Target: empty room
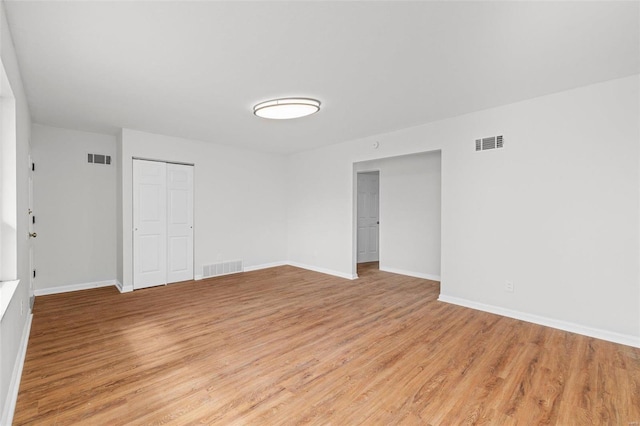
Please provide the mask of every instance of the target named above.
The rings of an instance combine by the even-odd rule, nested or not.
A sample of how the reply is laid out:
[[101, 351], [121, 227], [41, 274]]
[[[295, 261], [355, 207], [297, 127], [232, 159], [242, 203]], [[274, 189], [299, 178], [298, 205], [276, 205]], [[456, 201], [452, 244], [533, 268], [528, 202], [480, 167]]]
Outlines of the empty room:
[[250, 424], [415, 425], [479, 424], [640, 425], [640, 3], [636, 1], [52, 1], [0, 0], [0, 425]]

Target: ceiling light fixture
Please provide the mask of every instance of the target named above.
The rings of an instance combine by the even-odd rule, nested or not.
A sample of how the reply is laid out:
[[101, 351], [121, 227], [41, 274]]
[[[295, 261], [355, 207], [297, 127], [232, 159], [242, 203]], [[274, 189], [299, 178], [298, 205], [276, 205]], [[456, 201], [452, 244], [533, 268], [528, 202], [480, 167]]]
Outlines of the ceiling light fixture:
[[273, 100], [262, 102], [254, 106], [253, 111], [256, 116], [269, 119], [289, 119], [302, 117], [313, 114], [319, 111], [321, 102], [317, 100], [309, 98], [282, 98]]

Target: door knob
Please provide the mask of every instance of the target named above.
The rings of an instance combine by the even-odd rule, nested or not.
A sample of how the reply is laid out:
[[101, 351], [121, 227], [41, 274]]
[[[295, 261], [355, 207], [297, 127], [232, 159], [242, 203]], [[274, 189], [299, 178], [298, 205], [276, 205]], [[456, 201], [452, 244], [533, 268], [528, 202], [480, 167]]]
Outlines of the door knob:
[[34, 238], [38, 237], [37, 236], [37, 233], [35, 232], [31, 233], [30, 231], [29, 236], [29, 237]]

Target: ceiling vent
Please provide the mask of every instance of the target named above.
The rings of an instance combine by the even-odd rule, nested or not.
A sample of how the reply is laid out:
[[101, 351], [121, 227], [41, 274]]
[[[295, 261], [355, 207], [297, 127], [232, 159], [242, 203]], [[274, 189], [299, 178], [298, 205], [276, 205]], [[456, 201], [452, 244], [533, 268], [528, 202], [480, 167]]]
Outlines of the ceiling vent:
[[500, 148], [503, 148], [504, 144], [504, 140], [502, 135], [497, 136], [487, 137], [480, 139], [475, 139], [475, 151], [481, 151]]

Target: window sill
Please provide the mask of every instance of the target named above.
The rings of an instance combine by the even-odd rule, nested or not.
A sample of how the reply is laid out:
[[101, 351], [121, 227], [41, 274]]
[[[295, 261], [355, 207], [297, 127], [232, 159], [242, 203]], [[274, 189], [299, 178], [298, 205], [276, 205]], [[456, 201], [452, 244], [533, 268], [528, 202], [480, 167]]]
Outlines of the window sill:
[[4, 281], [0, 282], [0, 322], [9, 306], [15, 292], [19, 283], [19, 280], [15, 280], [11, 281]]

